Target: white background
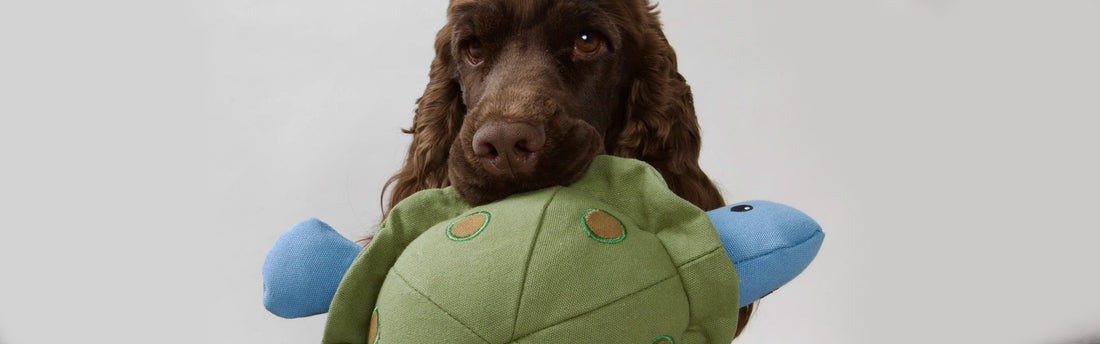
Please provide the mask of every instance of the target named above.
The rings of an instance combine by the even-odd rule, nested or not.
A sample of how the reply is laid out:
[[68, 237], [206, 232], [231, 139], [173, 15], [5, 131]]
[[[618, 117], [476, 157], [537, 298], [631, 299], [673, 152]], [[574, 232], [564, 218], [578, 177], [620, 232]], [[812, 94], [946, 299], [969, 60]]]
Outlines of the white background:
[[[821, 254], [803, 275], [766, 299], [740, 343], [1100, 343], [1100, 289], [1097, 212], [1100, 87], [1100, 2], [1088, 0], [842, 0], [666, 1], [661, 6], [668, 38], [679, 53], [681, 71], [693, 86], [704, 137], [703, 166], [731, 200], [770, 199], [796, 206], [816, 218], [828, 233]], [[309, 343], [320, 339], [324, 316], [285, 321], [266, 312], [261, 305], [260, 263], [276, 237], [299, 220], [312, 216], [324, 219], [349, 237], [358, 237], [380, 219], [380, 188], [404, 158], [414, 102], [426, 84], [434, 33], [443, 23], [445, 1], [299, 0], [208, 0], [192, 2], [111, 1], [5, 2], [0, 5], [0, 209], [5, 224], [0, 231], [0, 343]]]

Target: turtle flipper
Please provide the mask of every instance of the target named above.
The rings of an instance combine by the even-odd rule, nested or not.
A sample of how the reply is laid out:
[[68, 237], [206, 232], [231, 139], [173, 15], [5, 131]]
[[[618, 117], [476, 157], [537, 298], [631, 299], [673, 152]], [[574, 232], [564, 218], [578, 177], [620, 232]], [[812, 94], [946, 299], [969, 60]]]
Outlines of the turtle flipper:
[[810, 217], [798, 210], [782, 204], [766, 201], [747, 201], [707, 212], [739, 276], [739, 305], [743, 307], [778, 289], [801, 273], [813, 260], [821, 246], [824, 236], [820, 226]]
[[353, 242], [345, 238], [328, 225], [314, 218], [310, 218], [299, 223], [280, 236], [268, 253], [263, 264], [263, 285], [264, 289], [263, 302], [266, 309], [278, 316], [285, 318], [299, 318], [328, 312], [331, 301], [345, 273], [362, 248]]

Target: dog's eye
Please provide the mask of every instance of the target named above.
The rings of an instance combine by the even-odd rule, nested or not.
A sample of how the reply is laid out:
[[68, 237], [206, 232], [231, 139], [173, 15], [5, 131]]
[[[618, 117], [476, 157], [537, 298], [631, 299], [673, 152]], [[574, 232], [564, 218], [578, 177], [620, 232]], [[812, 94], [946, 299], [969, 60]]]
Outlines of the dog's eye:
[[479, 40], [473, 39], [465, 43], [464, 48], [468, 62], [473, 65], [477, 65], [483, 62], [485, 58], [483, 48]]
[[589, 56], [593, 55], [599, 51], [603, 44], [603, 42], [599, 36], [588, 33], [583, 33], [577, 37], [574, 42], [574, 51], [575, 55]]

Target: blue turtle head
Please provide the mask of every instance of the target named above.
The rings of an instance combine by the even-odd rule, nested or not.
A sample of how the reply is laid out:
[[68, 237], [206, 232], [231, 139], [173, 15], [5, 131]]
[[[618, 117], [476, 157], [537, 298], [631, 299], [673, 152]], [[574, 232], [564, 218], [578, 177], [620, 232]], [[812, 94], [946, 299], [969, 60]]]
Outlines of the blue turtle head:
[[784, 285], [804, 270], [815, 257], [822, 243], [824, 235], [819, 225], [811, 218], [797, 209], [778, 203], [757, 200], [739, 203], [707, 212], [720, 238], [727, 253], [737, 269], [740, 281], [739, 286], [739, 296], [741, 307], [751, 303]]

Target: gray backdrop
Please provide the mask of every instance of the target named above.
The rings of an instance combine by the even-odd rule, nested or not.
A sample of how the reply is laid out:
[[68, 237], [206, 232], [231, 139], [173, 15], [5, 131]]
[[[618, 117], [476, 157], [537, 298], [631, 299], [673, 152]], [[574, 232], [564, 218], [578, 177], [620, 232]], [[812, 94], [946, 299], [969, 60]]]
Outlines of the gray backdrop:
[[[731, 200], [768, 199], [792, 204], [817, 218], [828, 234], [820, 256], [801, 277], [764, 300], [742, 343], [1100, 343], [1100, 308], [1096, 222], [1100, 100], [1100, 2], [1088, 0], [846, 0], [666, 1], [661, 6], [669, 39], [680, 54], [681, 71], [693, 86], [705, 141], [701, 164]], [[318, 217], [356, 238], [380, 219], [380, 187], [402, 161], [409, 137], [401, 134], [426, 81], [434, 33], [442, 24], [446, 1], [246, 0], [149, 2], [149, 1], [4, 2], [0, 7], [0, 211], [7, 223], [0, 232], [0, 343], [317, 343], [325, 317], [283, 321], [262, 309], [260, 267], [266, 251], [280, 233], [304, 217]]]

